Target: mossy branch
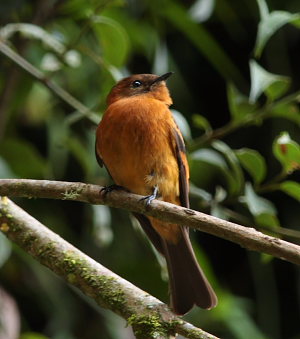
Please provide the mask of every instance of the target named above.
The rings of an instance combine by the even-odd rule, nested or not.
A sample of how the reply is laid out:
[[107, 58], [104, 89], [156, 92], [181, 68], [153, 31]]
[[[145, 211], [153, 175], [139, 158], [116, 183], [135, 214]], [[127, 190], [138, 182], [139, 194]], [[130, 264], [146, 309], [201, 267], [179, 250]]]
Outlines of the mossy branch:
[[216, 339], [216, 337], [195, 327], [175, 316], [165, 304], [115, 274], [80, 251], [32, 217], [6, 197], [1, 197], [0, 202], [0, 230], [11, 240], [17, 244], [41, 263], [63, 278], [69, 283], [77, 287], [84, 293], [95, 300], [100, 306], [111, 310], [125, 319], [132, 327], [137, 338], [142, 339], [157, 338], [161, 339], [172, 338], [177, 332], [191, 339]]
[[201, 213], [200, 212], [157, 200], [152, 201], [151, 205], [147, 207], [141, 200], [141, 196], [121, 191], [114, 191], [108, 194], [104, 197], [100, 192], [102, 187], [95, 185], [87, 184], [76, 182], [67, 182], [40, 180], [14, 179], [0, 179], [0, 196], [44, 198], [79, 201], [94, 204], [104, 204], [111, 207], [122, 208], [130, 211], [152, 216], [161, 220], [176, 224], [185, 225], [191, 228], [199, 230], [236, 243], [250, 250], [259, 251], [296, 264], [300, 265], [300, 246], [269, 236], [258, 231], [253, 228], [243, 226]]

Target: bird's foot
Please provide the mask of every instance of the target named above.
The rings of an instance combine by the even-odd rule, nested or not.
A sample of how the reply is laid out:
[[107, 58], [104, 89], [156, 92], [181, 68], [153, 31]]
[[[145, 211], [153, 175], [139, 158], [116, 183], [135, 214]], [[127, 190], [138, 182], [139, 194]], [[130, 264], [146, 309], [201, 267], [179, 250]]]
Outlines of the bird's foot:
[[153, 193], [150, 195], [144, 197], [140, 199], [141, 201], [144, 200], [146, 201], [146, 206], [149, 206], [154, 199], [156, 199], [156, 198], [158, 194], [158, 188], [156, 185], [153, 190]]
[[119, 185], [113, 184], [105, 187], [104, 187], [100, 190], [100, 194], [103, 194], [104, 196], [104, 197], [109, 193], [115, 190], [123, 190], [127, 191], [124, 187]]

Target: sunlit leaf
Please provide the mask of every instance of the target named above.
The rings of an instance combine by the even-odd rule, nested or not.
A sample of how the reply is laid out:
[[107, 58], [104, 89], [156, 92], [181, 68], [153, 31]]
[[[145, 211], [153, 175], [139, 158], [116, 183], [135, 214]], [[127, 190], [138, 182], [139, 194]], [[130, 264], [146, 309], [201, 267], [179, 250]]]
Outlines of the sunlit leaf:
[[197, 0], [191, 7], [189, 11], [191, 18], [196, 22], [203, 22], [209, 19], [211, 16], [215, 7], [215, 0]]
[[255, 56], [259, 58], [267, 42], [273, 34], [274, 34], [283, 26], [288, 23], [291, 23], [297, 26], [300, 19], [300, 14], [293, 14], [288, 12], [282, 11], [277, 11], [269, 12], [266, 4], [265, 0], [257, 0], [259, 6], [261, 19], [260, 24], [259, 22], [257, 37], [255, 47]]
[[225, 200], [227, 196], [227, 192], [226, 191], [223, 187], [219, 186], [217, 186], [215, 191], [214, 200], [219, 203], [220, 202], [224, 201]]
[[276, 215], [276, 210], [272, 203], [268, 200], [257, 195], [252, 186], [251, 183], [247, 182], [245, 186], [245, 193], [242, 199], [242, 200], [247, 206], [252, 215], [256, 217], [263, 214], [274, 215]]
[[111, 213], [109, 207], [104, 205], [94, 205], [92, 206], [93, 210], [93, 238], [96, 243], [101, 247], [107, 246], [112, 242], [113, 238], [113, 233], [111, 227]]
[[76, 68], [80, 66], [82, 61], [81, 55], [78, 51], [74, 50], [68, 50], [64, 55], [64, 60], [68, 66], [69, 65], [71, 67]]
[[279, 137], [276, 138], [273, 144], [273, 152], [278, 161], [280, 162], [285, 172], [288, 173], [300, 168], [300, 145], [296, 142], [292, 140], [287, 132], [282, 132]]
[[228, 220], [228, 216], [226, 212], [226, 209], [221, 205], [217, 203], [213, 203], [211, 206], [210, 213], [212, 216], [225, 220]]
[[292, 197], [297, 200], [300, 201], [300, 185], [298, 182], [292, 181], [284, 181], [284, 182], [280, 184], [280, 189], [284, 192]]
[[269, 14], [269, 10], [267, 4], [265, 0], [257, 0], [257, 2], [259, 9], [261, 19], [265, 19]]
[[246, 148], [238, 149], [235, 153], [242, 165], [249, 173], [252, 177], [255, 183], [259, 183], [265, 178], [266, 172], [266, 164], [265, 160], [260, 153], [254, 150]]
[[196, 151], [190, 154], [190, 158], [194, 160], [199, 160], [223, 169], [227, 170], [228, 168], [226, 162], [222, 156], [217, 152], [213, 150], [204, 148]]
[[249, 98], [250, 103], [254, 103], [260, 96], [261, 94], [265, 93], [269, 99], [273, 100], [279, 97], [285, 93], [288, 88], [290, 81], [288, 77], [270, 73], [264, 69], [258, 64], [254, 60], [250, 60], [250, 66], [251, 86]]
[[53, 72], [57, 71], [61, 69], [63, 65], [59, 59], [57, 58], [55, 54], [51, 53], [46, 53], [41, 60], [41, 62], [40, 66], [42, 70], [49, 72]]
[[166, 44], [164, 43], [158, 43], [155, 49], [155, 54], [153, 64], [153, 73], [156, 74], [164, 74], [168, 72], [169, 70], [169, 51]]
[[191, 130], [187, 120], [183, 114], [176, 110], [173, 109], [171, 110], [175, 120], [184, 138], [187, 140], [191, 139]]
[[9, 178], [15, 178], [15, 176], [11, 169], [10, 168], [5, 160], [1, 157], [0, 158], [0, 178], [4, 178], [2, 179]]

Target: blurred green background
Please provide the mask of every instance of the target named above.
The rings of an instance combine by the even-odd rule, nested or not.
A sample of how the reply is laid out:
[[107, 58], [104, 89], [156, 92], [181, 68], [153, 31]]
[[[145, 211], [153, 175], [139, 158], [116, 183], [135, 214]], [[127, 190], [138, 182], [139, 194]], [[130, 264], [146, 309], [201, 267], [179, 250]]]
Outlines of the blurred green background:
[[[3, 0], [0, 6], [0, 177], [79, 181], [104, 185], [111, 183], [107, 173], [98, 167], [94, 155], [95, 129], [105, 108], [106, 95], [117, 80], [132, 73], [153, 73], [176, 72], [167, 82], [174, 101], [174, 113], [186, 140], [191, 170], [191, 203], [193, 208], [248, 226], [254, 226], [268, 233], [296, 243], [300, 242], [299, 210], [300, 126], [299, 104], [300, 70], [300, 5], [298, 0], [239, 0], [105, 0]], [[299, 269], [295, 265], [257, 253], [250, 252], [234, 244], [200, 232], [191, 232], [196, 253], [219, 297], [219, 306], [211, 311], [195, 309], [184, 317], [194, 324], [222, 338], [252, 339], [271, 338], [300, 339], [300, 306]], [[38, 263], [0, 234], [0, 339], [18, 338], [18, 331], [22, 339], [132, 338], [132, 333], [123, 320], [109, 311], [101, 309]], [[14, 199], [26, 211], [102, 264], [165, 302], [168, 298], [164, 267], [159, 264], [147, 241], [135, 222], [126, 211], [112, 210], [104, 206], [92, 206], [75, 202], [34, 199]]]

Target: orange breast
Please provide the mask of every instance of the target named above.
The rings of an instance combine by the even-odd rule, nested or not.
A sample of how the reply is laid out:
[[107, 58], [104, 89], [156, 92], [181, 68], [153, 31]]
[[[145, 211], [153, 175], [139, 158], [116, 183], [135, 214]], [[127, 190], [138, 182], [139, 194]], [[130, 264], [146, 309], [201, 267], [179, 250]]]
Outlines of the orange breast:
[[146, 98], [142, 95], [136, 97], [132, 97], [120, 100], [110, 105], [97, 129], [97, 150], [116, 184], [120, 185], [130, 190], [131, 192], [143, 195], [151, 194], [154, 186], [158, 186], [159, 192], [163, 200], [179, 204], [179, 188], [178, 179], [179, 175], [178, 166], [172, 147], [172, 130], [175, 125], [171, 113], [166, 105], [158, 100]]

